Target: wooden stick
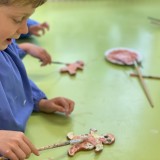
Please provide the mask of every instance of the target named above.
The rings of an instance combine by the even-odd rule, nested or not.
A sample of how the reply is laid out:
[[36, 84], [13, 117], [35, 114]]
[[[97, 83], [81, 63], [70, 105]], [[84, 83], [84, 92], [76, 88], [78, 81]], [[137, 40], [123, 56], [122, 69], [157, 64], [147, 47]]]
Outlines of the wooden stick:
[[0, 160], [8, 160], [8, 158], [2, 157], [0, 157]]
[[71, 143], [71, 145], [80, 143], [84, 141], [86, 139], [82, 138], [84, 139], [75, 139], [60, 143], [54, 144], [49, 145], [44, 147], [38, 148], [38, 151], [42, 151], [55, 148], [63, 146], [70, 145]]
[[150, 19], [152, 21], [160, 22], [160, 19], [151, 17], [148, 17], [148, 19]]
[[55, 148], [68, 145], [70, 144], [68, 140], [67, 142], [60, 143], [58, 144], [54, 144], [46, 146], [39, 148], [38, 147], [38, 151], [42, 151]]
[[57, 61], [52, 61], [52, 64], [57, 64], [64, 65], [68, 65], [70, 63], [66, 63]]
[[154, 107], [153, 103], [151, 99], [150, 95], [145, 83], [141, 72], [139, 67], [137, 63], [137, 61], [135, 61], [134, 64], [136, 70], [141, 84], [147, 98], [152, 108], [153, 107]]
[[[154, 76], [146, 75], [142, 75], [143, 78], [153, 79], [158, 80], [160, 80], [160, 77], [158, 76]], [[138, 77], [139, 75], [134, 73], [130, 73], [130, 76], [133, 77]]]
[[152, 21], [151, 22], [152, 24], [157, 25], [159, 26], [160, 24], [160, 22]]
[[151, 23], [156, 25], [160, 25], [160, 19], [155, 18], [151, 17], [148, 17], [149, 20], [150, 18]]

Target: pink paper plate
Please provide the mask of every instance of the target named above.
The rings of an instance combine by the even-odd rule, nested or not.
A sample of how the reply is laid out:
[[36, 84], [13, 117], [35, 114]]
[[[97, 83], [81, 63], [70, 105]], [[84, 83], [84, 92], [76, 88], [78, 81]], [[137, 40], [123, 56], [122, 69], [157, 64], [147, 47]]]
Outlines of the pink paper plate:
[[136, 51], [131, 49], [125, 48], [115, 48], [111, 49], [105, 52], [105, 59], [109, 61], [110, 62], [121, 65], [134, 65], [134, 63], [136, 60], [139, 64], [142, 60], [142, 55]]

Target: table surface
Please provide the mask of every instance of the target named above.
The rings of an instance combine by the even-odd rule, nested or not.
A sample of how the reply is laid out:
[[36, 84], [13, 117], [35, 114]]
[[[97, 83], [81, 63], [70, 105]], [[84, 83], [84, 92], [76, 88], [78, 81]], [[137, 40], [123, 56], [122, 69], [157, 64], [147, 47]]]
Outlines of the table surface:
[[71, 76], [58, 72], [64, 65], [50, 65], [45, 67], [41, 67], [37, 59], [27, 56], [24, 61], [29, 77], [47, 94], [48, 98], [59, 96], [64, 96], [73, 99], [76, 103], [74, 111], [69, 118], [61, 114], [55, 114], [33, 113], [27, 124], [26, 134], [31, 140], [37, 148], [59, 142], [65, 141], [67, 133], [72, 131], [76, 134], [81, 134], [88, 133], [90, 128], [96, 128], [99, 134], [110, 133], [114, 134], [116, 138], [115, 144], [108, 146], [104, 146], [103, 150], [99, 155], [93, 151], [81, 151], [71, 158], [67, 154], [68, 146], [58, 148], [41, 152], [40, 158], [33, 155], [28, 160], [67, 160], [71, 159], [82, 160], [136, 160], [156, 160], [160, 159], [160, 85], [160, 80], [144, 79], [154, 103], [153, 109], [148, 102], [138, 79], [129, 76], [129, 74], [135, 72], [134, 66], [121, 66], [110, 63], [105, 60], [104, 55], [105, 51], [114, 48], [124, 47], [137, 50], [143, 57], [141, 70], [144, 75], [151, 75], [156, 76], [160, 75], [160, 26], [151, 23], [147, 16], [160, 18], [160, 2], [156, 1], [144, 0], [140, 2], [137, 0], [132, 1], [122, 0], [107, 0], [105, 1], [86, 1], [48, 2], [44, 5], [38, 8], [32, 17], [34, 19], [41, 22], [46, 21], [50, 24], [50, 31], [40, 38], [33, 37], [30, 41], [44, 47], [52, 56], [54, 61], [69, 62], [74, 62], [78, 60], [84, 61], [85, 66], [83, 71], [78, 71], [76, 76]]

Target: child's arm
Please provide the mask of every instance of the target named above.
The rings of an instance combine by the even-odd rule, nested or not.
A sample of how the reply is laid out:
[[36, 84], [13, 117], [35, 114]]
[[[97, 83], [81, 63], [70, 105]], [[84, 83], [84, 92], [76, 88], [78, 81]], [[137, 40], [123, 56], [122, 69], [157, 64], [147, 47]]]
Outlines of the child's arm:
[[74, 109], [74, 103], [75, 105], [74, 101], [71, 100], [63, 97], [58, 97], [50, 99], [47, 99], [46, 95], [30, 80], [30, 85], [32, 89], [32, 95], [35, 106], [34, 104], [34, 111], [38, 111], [48, 113], [60, 112], [65, 113], [66, 116], [69, 116]]
[[[71, 100], [63, 97], [59, 97], [48, 100], [45, 94], [30, 80], [29, 80], [32, 91], [32, 95], [34, 103], [34, 110], [36, 111], [40, 111], [48, 113], [59, 112], [65, 113], [68, 116], [73, 111], [74, 107], [74, 101]], [[31, 48], [33, 47], [29, 47], [29, 51]], [[33, 45], [32, 43], [31, 45]]]
[[49, 24], [45, 22], [35, 25], [29, 27], [28, 29], [30, 34], [33, 35], [38, 36], [38, 37], [46, 33], [44, 32], [47, 30], [49, 30]]
[[69, 116], [74, 109], [74, 103], [75, 105], [74, 101], [71, 100], [63, 97], [56, 97], [58, 98], [49, 99], [51, 100], [45, 99], [41, 99], [38, 104], [39, 110], [46, 113], [60, 112], [65, 113], [66, 116]]
[[38, 58], [42, 63], [41, 62], [41, 66], [44, 66], [48, 64], [51, 64], [52, 62], [51, 56], [49, 54], [45, 49], [34, 44], [28, 43], [22, 43], [18, 45], [19, 47], [20, 48], [26, 52], [27, 53], [34, 57]]
[[12, 160], [15, 159], [25, 159], [29, 157], [31, 153], [32, 153], [38, 156], [39, 155], [38, 151], [35, 147], [30, 141], [24, 134], [23, 132], [13, 131], [4, 130], [0, 130], [0, 155], [1, 155], [7, 158]]
[[20, 38], [28, 38], [32, 36], [33, 35], [38, 36], [40, 36], [46, 33], [44, 32], [47, 30], [49, 30], [49, 24], [46, 22], [40, 23], [34, 20], [30, 19], [28, 19], [27, 22], [28, 29], [28, 33], [26, 34], [21, 34]]

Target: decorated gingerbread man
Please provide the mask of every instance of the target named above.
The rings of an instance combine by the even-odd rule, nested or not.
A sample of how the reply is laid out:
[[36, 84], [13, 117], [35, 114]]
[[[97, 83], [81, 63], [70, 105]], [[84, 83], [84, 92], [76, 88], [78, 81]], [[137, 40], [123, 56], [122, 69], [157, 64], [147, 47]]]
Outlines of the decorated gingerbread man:
[[109, 145], [113, 143], [114, 143], [115, 139], [115, 137], [111, 134], [99, 135], [97, 134], [97, 130], [95, 129], [90, 129], [90, 130], [89, 134], [79, 135], [74, 135], [73, 132], [71, 132], [67, 134], [67, 138], [71, 140], [76, 139], [83, 139], [83, 142], [76, 144], [72, 145], [70, 149], [69, 148], [68, 153], [71, 157], [72, 156], [77, 152], [81, 150], [88, 150], [95, 149], [95, 152], [98, 152], [103, 150], [103, 144], [107, 144]]

